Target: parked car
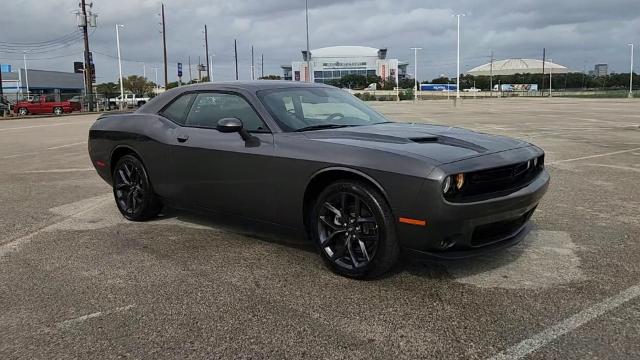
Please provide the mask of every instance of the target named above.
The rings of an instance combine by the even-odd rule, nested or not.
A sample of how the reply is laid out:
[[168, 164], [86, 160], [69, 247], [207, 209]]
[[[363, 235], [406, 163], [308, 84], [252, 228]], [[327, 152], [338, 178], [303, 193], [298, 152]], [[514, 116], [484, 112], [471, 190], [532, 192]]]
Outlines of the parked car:
[[544, 168], [544, 150], [524, 141], [447, 126], [392, 122], [350, 94], [328, 85], [275, 81], [203, 84], [181, 87], [165, 92], [134, 113], [103, 115], [92, 126], [89, 133], [89, 155], [99, 175], [112, 186], [116, 206], [125, 218], [135, 221], [149, 220], [158, 215], [164, 205], [222, 213], [291, 229], [315, 243], [322, 258], [334, 272], [354, 278], [376, 277], [388, 271], [397, 261], [401, 248], [416, 253], [455, 258], [469, 256], [512, 245], [522, 239], [528, 222], [548, 187], [549, 175]]
[[31, 100], [25, 101], [19, 101], [13, 106], [16, 113], [23, 116], [30, 114], [50, 114], [61, 115], [64, 113], [70, 113], [73, 111], [79, 111], [80, 107], [78, 103], [73, 103], [69, 101], [56, 101], [54, 95], [34, 95]]
[[139, 107], [147, 103], [150, 99], [149, 97], [141, 96], [133, 94], [124, 94], [124, 101], [120, 95], [114, 98], [109, 99], [109, 109], [115, 109], [119, 108], [122, 103], [122, 107], [132, 107], [136, 106]]

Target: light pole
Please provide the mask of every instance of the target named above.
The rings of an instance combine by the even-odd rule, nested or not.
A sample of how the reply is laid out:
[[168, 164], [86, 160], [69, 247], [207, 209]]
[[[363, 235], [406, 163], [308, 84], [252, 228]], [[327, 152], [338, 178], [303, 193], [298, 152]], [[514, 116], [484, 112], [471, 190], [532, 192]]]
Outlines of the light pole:
[[306, 58], [307, 68], [307, 74], [305, 78], [306, 82], [311, 82], [311, 74], [312, 74], [310, 66], [310, 58], [311, 56], [309, 42], [309, 28], [308, 7], [308, 0], [305, 0], [305, 8], [306, 30], [306, 46], [307, 54]]
[[550, 79], [549, 90], [549, 97], [552, 97], [552, 74], [553, 70], [552, 63], [552, 59], [550, 58], [548, 59], [549, 63], [549, 75]]
[[29, 99], [29, 95], [30, 91], [29, 87], [28, 70], [27, 65], [26, 54], [27, 53], [23, 54], [24, 65], [25, 73], [25, 77], [27, 96], [27, 100]]
[[630, 59], [630, 80], [629, 93], [628, 97], [633, 99], [633, 73], [634, 53], [634, 44], [629, 42], [628, 46], [630, 46], [630, 54], [631, 52]]
[[418, 86], [418, 71], [417, 56], [417, 52], [418, 50], [422, 50], [422, 48], [414, 47], [410, 49], [414, 50], [414, 79], [415, 85], [414, 100], [417, 100], [417, 94], [419, 89]]
[[457, 19], [457, 64], [456, 83], [457, 87], [456, 92], [456, 98], [459, 99], [460, 97], [460, 43], [460, 17], [466, 16], [466, 14], [456, 14], [454, 15]]
[[119, 32], [119, 28], [124, 28], [124, 25], [115, 24], [116, 34], [117, 47], [118, 59], [119, 72], [120, 88], [120, 92], [121, 96], [120, 100], [120, 109], [122, 110], [124, 102], [124, 93], [123, 80], [122, 69], [121, 54], [120, 47]]

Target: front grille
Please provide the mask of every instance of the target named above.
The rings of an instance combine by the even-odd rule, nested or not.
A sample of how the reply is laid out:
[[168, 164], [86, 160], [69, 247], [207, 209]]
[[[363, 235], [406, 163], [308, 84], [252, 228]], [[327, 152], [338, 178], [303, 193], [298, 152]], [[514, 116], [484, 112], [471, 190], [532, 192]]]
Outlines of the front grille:
[[471, 247], [477, 247], [487, 245], [498, 241], [502, 241], [515, 236], [526, 223], [529, 220], [535, 209], [535, 208], [517, 218], [488, 224], [479, 226], [474, 229], [471, 240]]
[[446, 195], [447, 200], [455, 202], [465, 202], [476, 201], [498, 196], [502, 196], [520, 189], [526, 186], [534, 180], [542, 171], [544, 167], [544, 155], [538, 158], [537, 166], [533, 166], [532, 160], [501, 167], [467, 173], [465, 175], [465, 184], [461, 190]]

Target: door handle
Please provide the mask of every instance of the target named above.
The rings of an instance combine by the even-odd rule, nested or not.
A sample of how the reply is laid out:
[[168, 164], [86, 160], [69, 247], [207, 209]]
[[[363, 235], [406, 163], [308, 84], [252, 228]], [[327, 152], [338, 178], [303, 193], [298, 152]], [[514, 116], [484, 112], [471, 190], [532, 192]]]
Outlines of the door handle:
[[178, 143], [179, 142], [183, 143], [186, 142], [188, 140], [189, 136], [185, 134], [181, 134], [177, 136]]

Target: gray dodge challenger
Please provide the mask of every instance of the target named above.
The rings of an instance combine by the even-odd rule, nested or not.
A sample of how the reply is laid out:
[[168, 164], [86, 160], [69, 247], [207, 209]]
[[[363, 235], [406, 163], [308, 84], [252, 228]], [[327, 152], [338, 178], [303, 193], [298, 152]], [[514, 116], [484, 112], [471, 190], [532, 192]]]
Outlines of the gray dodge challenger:
[[133, 221], [143, 221], [157, 216], [164, 206], [216, 213], [253, 222], [265, 223], [289, 230], [312, 241], [329, 268], [339, 274], [354, 278], [371, 278], [385, 274], [397, 261], [401, 251], [445, 258], [461, 258], [512, 245], [522, 238], [529, 220], [547, 189], [550, 178], [544, 166], [544, 150], [524, 141], [452, 127], [391, 121], [345, 91], [327, 85], [280, 81], [224, 82], [180, 87], [163, 93], [133, 113], [101, 116], [89, 130], [89, 154], [98, 174], [112, 186], [116, 205], [124, 217]]

